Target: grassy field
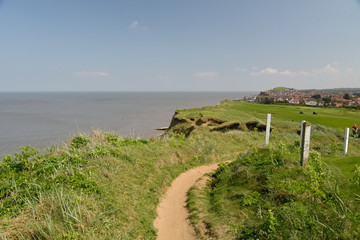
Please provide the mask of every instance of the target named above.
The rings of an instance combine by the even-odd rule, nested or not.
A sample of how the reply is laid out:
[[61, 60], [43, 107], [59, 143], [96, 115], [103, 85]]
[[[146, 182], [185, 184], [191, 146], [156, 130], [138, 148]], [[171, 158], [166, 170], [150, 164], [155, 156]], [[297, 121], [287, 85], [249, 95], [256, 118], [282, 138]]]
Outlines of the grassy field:
[[[266, 122], [266, 113], [272, 113], [272, 127], [271, 144], [275, 147], [284, 142], [294, 147], [295, 151], [299, 143], [298, 132], [301, 120], [308, 120], [313, 124], [311, 149], [320, 153], [324, 162], [328, 164], [339, 178], [348, 179], [354, 175], [352, 171], [355, 165], [359, 161], [360, 141], [351, 139], [347, 157], [342, 154], [344, 127], [350, 127], [358, 120], [359, 112], [346, 109], [333, 109], [278, 105], [262, 105], [227, 101], [215, 106], [177, 111], [175, 122], [169, 132], [160, 139], [141, 140], [137, 139], [127, 139], [99, 131], [77, 137], [70, 142], [54, 147], [41, 155], [31, 148], [24, 148], [21, 153], [5, 157], [0, 166], [0, 238], [5, 239], [156, 239], [156, 232], [152, 224], [156, 216], [156, 207], [160, 198], [173, 179], [188, 169], [198, 166], [215, 162], [235, 161], [240, 154], [264, 147], [265, 133], [258, 131], [253, 131], [246, 126], [247, 122], [256, 121], [260, 124]], [[343, 181], [339, 181], [347, 191], [358, 191], [358, 185], [350, 185]], [[192, 215], [200, 222], [201, 213]], [[319, 115], [313, 115], [312, 111], [317, 111]], [[195, 199], [202, 194], [201, 190]], [[198, 210], [201, 206], [194, 205]]]
[[[253, 119], [259, 119], [264, 122], [266, 121], [266, 114], [271, 112], [273, 124], [277, 126], [284, 122], [296, 122], [296, 126], [303, 120], [310, 121], [313, 125], [318, 124], [328, 127], [344, 130], [347, 127], [352, 127], [353, 123], [360, 122], [360, 112], [356, 110], [343, 108], [327, 108], [303, 106], [289, 105], [260, 104], [246, 103], [242, 103], [230, 101], [226, 101], [221, 104], [215, 106], [205, 107], [200, 110], [194, 109], [190, 109], [181, 111], [181, 114], [186, 117], [190, 117], [195, 116], [201, 113], [205, 117], [217, 118], [229, 121], [237, 121], [244, 122]], [[305, 114], [299, 114], [301, 110]], [[312, 113], [317, 111], [318, 115]]]
[[[248, 154], [240, 154], [232, 164], [222, 166], [212, 177], [207, 187], [193, 187], [189, 194], [188, 205], [191, 212], [191, 218], [200, 236], [206, 239], [336, 239], [351, 239], [359, 237], [358, 227], [360, 222], [360, 212], [359, 208], [360, 192], [359, 182], [357, 176], [356, 165], [360, 163], [360, 139], [350, 139], [349, 151], [348, 155], [343, 155], [343, 145], [345, 128], [357, 123], [359, 112], [347, 109], [314, 108], [283, 105], [265, 105], [230, 102], [226, 102], [213, 108], [206, 108], [205, 112], [196, 112], [194, 109], [179, 113], [193, 118], [201, 114], [203, 118], [214, 117], [231, 121], [238, 121], [242, 124], [250, 119], [265, 122], [267, 113], [272, 113], [272, 123], [274, 130], [271, 136], [271, 143], [270, 147], [248, 148]], [[311, 148], [312, 156], [309, 169], [303, 172], [299, 164], [299, 144], [297, 132], [300, 127], [301, 120], [306, 120], [312, 123]], [[315, 110], [319, 115], [314, 115]]]

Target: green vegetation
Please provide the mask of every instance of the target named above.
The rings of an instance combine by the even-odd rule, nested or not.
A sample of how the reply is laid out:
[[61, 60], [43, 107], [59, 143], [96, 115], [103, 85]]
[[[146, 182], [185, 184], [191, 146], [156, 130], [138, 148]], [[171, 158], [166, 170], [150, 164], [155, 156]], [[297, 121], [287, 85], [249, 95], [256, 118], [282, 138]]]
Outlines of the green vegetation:
[[[230, 134], [204, 132], [195, 133], [187, 140], [183, 134], [165, 137], [161, 139], [142, 140], [126, 139], [110, 134], [97, 132], [87, 135], [76, 137], [70, 142], [40, 154], [35, 150], [29, 147], [23, 148], [21, 153], [17, 153], [13, 156], [6, 156], [0, 166], [0, 239], [156, 239], [156, 231], [153, 227], [153, 221], [156, 216], [156, 209], [160, 198], [175, 177], [193, 167], [219, 161], [220, 158], [227, 160], [234, 160], [236, 155], [246, 147], [246, 140], [249, 136], [240, 132], [235, 132]], [[238, 143], [242, 138], [244, 143]]]
[[[359, 237], [360, 211], [359, 205], [360, 197], [360, 190], [359, 186], [360, 173], [359, 162], [360, 142], [356, 139], [350, 143], [351, 152], [347, 155], [343, 155], [343, 135], [345, 127], [350, 127], [356, 120], [358, 112], [341, 109], [330, 109], [250, 104], [241, 104], [230, 102], [223, 103], [234, 111], [228, 114], [235, 114], [235, 108], [244, 113], [253, 112], [255, 117], [260, 111], [264, 119], [267, 111], [273, 113], [273, 121], [274, 130], [271, 137], [271, 146], [253, 147], [250, 140], [247, 153], [238, 155], [237, 160], [227, 164], [222, 164], [205, 187], [193, 187], [189, 193], [188, 206], [191, 212], [191, 219], [199, 235], [206, 239], [354, 239]], [[293, 124], [299, 125], [300, 119], [309, 120], [313, 123], [311, 141], [312, 150], [309, 167], [304, 171], [299, 164], [300, 152], [297, 131], [299, 127], [295, 128]], [[299, 115], [299, 110], [308, 110], [306, 115]], [[312, 115], [312, 111], [317, 111], [319, 115]], [[242, 121], [241, 116], [237, 116], [238, 122]]]
[[[353, 109], [342, 108], [340, 109], [302, 106], [278, 105], [270, 105], [247, 103], [243, 103], [228, 101], [226, 101], [221, 104], [209, 107], [205, 107], [200, 109], [188, 109], [180, 111], [176, 116], [178, 118], [185, 119], [189, 122], [183, 122], [188, 125], [193, 118], [196, 123], [199, 119], [204, 122], [214, 119], [226, 122], [234, 121], [239, 122], [244, 131], [245, 124], [250, 121], [258, 121], [261, 123], [266, 123], [266, 113], [272, 113], [272, 126], [280, 131], [285, 131], [291, 133], [295, 133], [299, 129], [299, 125], [302, 120], [308, 121], [312, 124], [324, 129], [326, 131], [336, 132], [342, 136], [346, 127], [351, 127], [354, 123], [358, 123], [360, 120], [360, 111]], [[313, 112], [317, 112], [318, 114], [314, 116]], [[305, 114], [299, 114], [301, 110]], [[198, 124], [192, 124], [196, 126]]]
[[205, 196], [196, 199], [196, 195], [200, 195], [199, 190], [193, 193], [193, 202], [200, 201], [202, 205], [201, 209], [208, 214], [201, 220], [206, 222], [209, 229], [207, 236], [222, 239], [356, 239], [359, 235], [360, 214], [359, 195], [358, 169], [353, 179], [357, 186], [353, 185], [350, 179], [339, 178], [336, 172], [331, 171], [321, 159], [320, 154], [313, 152], [310, 158], [310, 164], [305, 171], [299, 165], [298, 157], [299, 153], [298, 147], [291, 144], [286, 145], [280, 141], [276, 147], [262, 148], [254, 148], [246, 154], [240, 154], [237, 160], [229, 164], [224, 164], [214, 173], [209, 187], [203, 189]]
[[[227, 101], [215, 106], [177, 111], [173, 119], [169, 132], [159, 139], [127, 139], [111, 134], [98, 131], [73, 138], [70, 142], [41, 153], [30, 147], [21, 148], [21, 152], [6, 156], [0, 164], [0, 239], [156, 239], [156, 230], [152, 227], [159, 199], [173, 180], [183, 172], [196, 166], [223, 161], [220, 168], [213, 176], [211, 185], [205, 188], [194, 187], [190, 193], [189, 208], [193, 211], [191, 218], [202, 236], [224, 239], [244, 236], [264, 238], [272, 238], [283, 228], [291, 229], [279, 216], [283, 213], [289, 216], [303, 216], [303, 220], [296, 222], [298, 229], [306, 226], [307, 231], [325, 238], [334, 231], [339, 237], [351, 237], [358, 233], [355, 227], [359, 218], [356, 195], [359, 191], [360, 170], [359, 166], [360, 141], [351, 139], [348, 156], [342, 154], [344, 127], [350, 127], [359, 117], [359, 112], [348, 109], [336, 109], [254, 104]], [[312, 157], [311, 166], [305, 173], [298, 165], [298, 133], [301, 119], [312, 122]], [[264, 124], [267, 113], [272, 113], [272, 124], [271, 147], [264, 148]], [[286, 231], [277, 236], [291, 237]], [[319, 215], [309, 223], [313, 212]], [[257, 210], [258, 204], [262, 207], [260, 216]], [[258, 234], [256, 230], [264, 229], [264, 233]], [[309, 179], [317, 179], [315, 186]], [[299, 204], [298, 210], [290, 203]], [[312, 111], [317, 111], [319, 115], [313, 115]], [[225, 161], [233, 161], [229, 166]], [[332, 226], [339, 223], [341, 227]], [[324, 212], [318, 214], [320, 208]], [[300, 116], [299, 111], [305, 112]]]
[[274, 88], [268, 91], [284, 91], [289, 88], [285, 87], [277, 87], [275, 88]]

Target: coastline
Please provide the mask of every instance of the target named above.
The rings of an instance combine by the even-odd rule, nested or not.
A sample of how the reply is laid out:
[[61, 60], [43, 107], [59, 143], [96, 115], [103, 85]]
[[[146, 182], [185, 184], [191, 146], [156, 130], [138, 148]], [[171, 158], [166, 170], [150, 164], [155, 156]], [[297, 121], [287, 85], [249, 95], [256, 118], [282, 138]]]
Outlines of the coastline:
[[[0, 209], [4, 214], [0, 222], [0, 228], [8, 238], [19, 235], [53, 239], [76, 237], [104, 239], [120, 239], [125, 238], [134, 239], [148, 237], [155, 238], [157, 233], [153, 225], [159, 201], [173, 180], [182, 173], [195, 167], [223, 161], [234, 161], [251, 149], [256, 149], [256, 155], [250, 154], [246, 161], [253, 158], [268, 167], [279, 169], [286, 165], [274, 165], [273, 156], [280, 156], [277, 152], [271, 157], [264, 158], [259, 153], [273, 154], [274, 149], [285, 156], [291, 156], [288, 162], [300, 168], [298, 164], [298, 133], [300, 119], [307, 116], [313, 125], [311, 148], [319, 153], [315, 156], [322, 156], [327, 163], [335, 163], [337, 167], [351, 174], [351, 169], [343, 164], [347, 158], [354, 166], [359, 157], [359, 145], [354, 141], [347, 156], [342, 155], [342, 130], [345, 125], [357, 118], [357, 112], [346, 111], [347, 122], [344, 124], [344, 112], [334, 109], [318, 108], [320, 115], [300, 115], [297, 108], [293, 106], [265, 105], [228, 101], [210, 107], [186, 109], [177, 111], [170, 132], [176, 133], [160, 139], [139, 140], [127, 139], [111, 134], [96, 131], [92, 135], [78, 136], [46, 154], [40, 155], [33, 149], [25, 149], [24, 154], [3, 162], [3, 168], [8, 170], [2, 172], [4, 203]], [[272, 124], [277, 130], [271, 140], [271, 151], [264, 150], [264, 132], [246, 123], [255, 122], [260, 124], [268, 112], [278, 113]], [[24, 199], [32, 205], [19, 203], [18, 199]], [[70, 211], [64, 214], [64, 202]], [[185, 132], [188, 128], [192, 129], [187, 138]], [[200, 216], [197, 212], [192, 212], [191, 216]], [[240, 206], [238, 202], [230, 206]], [[240, 177], [247, 174], [235, 174]], [[71, 214], [77, 218], [68, 218]], [[302, 173], [299, 178], [304, 181]], [[14, 231], [15, 227], [22, 232]], [[189, 206], [190, 211], [196, 209]], [[222, 221], [217, 222], [222, 227]]]
[[78, 93], [46, 93], [1, 93], [0, 98], [0, 114], [2, 118], [0, 122], [0, 130], [2, 134], [0, 138], [0, 158], [7, 154], [12, 154], [19, 151], [19, 147], [28, 145], [43, 150], [54, 145], [59, 145], [77, 135], [90, 132], [94, 129], [99, 129], [104, 132], [108, 132], [127, 137], [147, 139], [151, 137], [156, 137], [160, 135], [158, 128], [169, 126], [174, 112], [178, 109], [197, 108], [216, 104], [227, 98], [240, 98], [249, 94], [249, 92], [159, 92], [155, 93], [143, 92], [128, 92], [88, 93], [84, 92]]

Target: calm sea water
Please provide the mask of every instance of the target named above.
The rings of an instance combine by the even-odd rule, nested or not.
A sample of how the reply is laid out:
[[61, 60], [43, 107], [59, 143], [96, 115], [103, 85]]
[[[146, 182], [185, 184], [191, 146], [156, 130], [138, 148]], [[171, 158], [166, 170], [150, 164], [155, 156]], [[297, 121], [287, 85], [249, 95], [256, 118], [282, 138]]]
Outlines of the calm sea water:
[[156, 128], [168, 126], [176, 109], [199, 107], [216, 104], [225, 99], [238, 99], [251, 94], [250, 92], [153, 92], [115, 92], [113, 93], [0, 93], [0, 157], [18, 151], [20, 146], [25, 146], [29, 145], [42, 149], [55, 144], [61, 143], [80, 133], [88, 132], [95, 128], [126, 136], [147, 138], [161, 134]]

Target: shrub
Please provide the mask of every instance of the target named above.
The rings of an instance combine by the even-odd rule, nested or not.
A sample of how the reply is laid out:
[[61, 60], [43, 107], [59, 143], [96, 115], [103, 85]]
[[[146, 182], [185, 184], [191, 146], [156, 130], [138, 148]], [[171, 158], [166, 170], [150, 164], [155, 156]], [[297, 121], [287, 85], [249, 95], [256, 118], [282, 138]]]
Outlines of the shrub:
[[[50, 154], [39, 154], [39, 150], [28, 146], [26, 147], [21, 147], [21, 153], [15, 153], [14, 156], [6, 155], [0, 165], [0, 216], [3, 217], [9, 216], [13, 217], [19, 214], [25, 206], [27, 201], [38, 201], [41, 194], [54, 188], [62, 187], [66, 189], [71, 189], [88, 193], [100, 194], [103, 190], [96, 183], [90, 179], [88, 171], [83, 171], [83, 167], [88, 163], [83, 153], [75, 148], [58, 156]], [[86, 142], [83, 137], [73, 139], [77, 139], [71, 142], [78, 147]]]
[[89, 141], [85, 136], [78, 136], [74, 138], [73, 138], [71, 142], [71, 146], [75, 148], [80, 148], [86, 146]]

